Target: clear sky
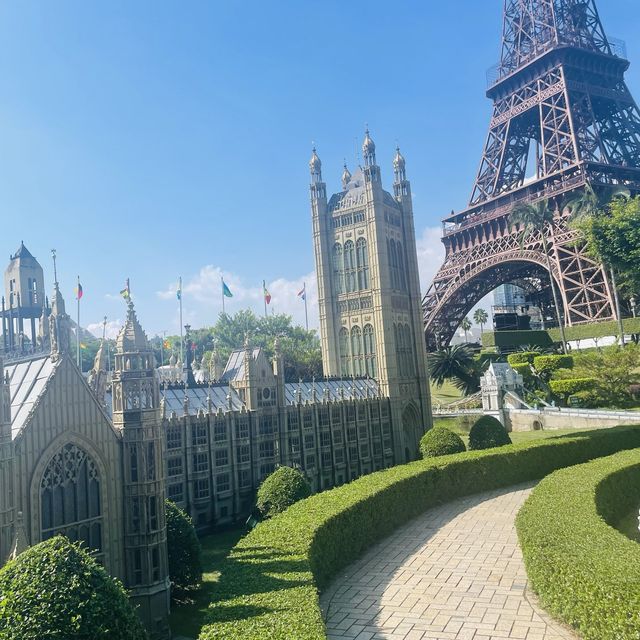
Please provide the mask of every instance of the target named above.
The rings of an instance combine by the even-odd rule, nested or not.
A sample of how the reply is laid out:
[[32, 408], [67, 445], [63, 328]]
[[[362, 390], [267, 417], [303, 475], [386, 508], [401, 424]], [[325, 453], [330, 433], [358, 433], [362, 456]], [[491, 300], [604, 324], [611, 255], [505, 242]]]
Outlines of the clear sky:
[[[266, 278], [276, 312], [292, 312], [300, 322], [305, 314], [296, 294], [306, 280], [314, 319], [314, 268], [308, 195], [308, 159], [315, 140], [330, 193], [338, 190], [343, 158], [352, 169], [368, 122], [387, 189], [391, 183], [391, 161], [396, 142], [400, 144], [412, 183], [424, 291], [441, 258], [439, 220], [467, 203], [484, 142], [492, 104], [485, 98], [486, 71], [499, 58], [502, 0], [414, 1], [195, 1], [7, 1], [0, 3], [0, 254], [8, 258], [22, 240], [45, 267], [48, 287], [52, 280], [49, 249], [57, 248], [62, 290], [70, 304], [77, 273], [84, 287], [82, 325], [95, 325], [106, 314], [115, 327], [125, 315], [118, 293], [129, 276], [141, 321], [150, 333], [179, 330], [175, 289], [178, 276], [183, 276], [185, 317], [196, 326], [213, 323], [221, 309], [219, 276], [222, 271], [234, 295], [226, 310], [250, 307], [262, 311], [261, 281]], [[640, 3], [636, 0], [600, 0], [599, 6], [607, 33], [626, 40], [632, 65], [626, 80], [640, 100]]]

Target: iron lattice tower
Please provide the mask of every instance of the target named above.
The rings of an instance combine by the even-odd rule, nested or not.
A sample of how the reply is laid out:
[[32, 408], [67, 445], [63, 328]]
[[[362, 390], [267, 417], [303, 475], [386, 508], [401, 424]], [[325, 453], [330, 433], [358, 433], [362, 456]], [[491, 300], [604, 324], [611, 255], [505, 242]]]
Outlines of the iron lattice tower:
[[560, 293], [564, 323], [570, 325], [616, 318], [611, 286], [603, 268], [588, 257], [567, 223], [568, 213], [562, 204], [570, 193], [586, 186], [625, 185], [634, 193], [640, 192], [640, 112], [623, 79], [629, 66], [623, 44], [606, 37], [594, 0], [505, 0], [501, 61], [490, 73], [488, 95], [494, 104], [488, 137], [468, 208], [443, 220], [443, 241], [447, 255], [423, 301], [424, 319], [429, 347], [448, 343], [463, 318], [484, 296], [503, 283], [512, 282], [541, 299], [547, 297], [550, 281], [540, 235], [533, 235], [522, 248], [518, 233], [509, 227], [509, 214], [516, 205], [550, 198], [556, 210], [554, 223], [547, 233], [551, 256], [551, 271]]

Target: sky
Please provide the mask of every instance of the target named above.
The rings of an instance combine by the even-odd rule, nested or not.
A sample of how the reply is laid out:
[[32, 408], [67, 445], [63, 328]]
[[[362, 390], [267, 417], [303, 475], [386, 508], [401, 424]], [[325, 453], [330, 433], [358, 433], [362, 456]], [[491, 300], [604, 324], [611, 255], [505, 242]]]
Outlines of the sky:
[[[78, 274], [84, 289], [80, 323], [97, 332], [105, 315], [110, 335], [116, 334], [126, 311], [119, 293], [128, 277], [139, 317], [148, 334], [179, 332], [179, 315], [175, 292], [179, 275], [183, 280], [184, 321], [196, 327], [213, 324], [221, 310], [220, 279], [222, 274], [235, 297], [227, 300], [227, 313], [249, 307], [261, 314], [263, 278], [273, 298], [270, 310], [292, 314], [296, 322], [304, 323], [304, 305], [296, 295], [306, 281], [311, 326], [317, 325], [316, 290], [308, 189], [311, 146], [316, 144], [330, 194], [339, 190], [343, 161], [354, 167], [367, 124], [375, 141], [384, 184], [391, 189], [394, 146], [401, 145], [412, 187], [423, 293], [441, 262], [440, 219], [467, 204], [487, 132], [492, 103], [485, 97], [487, 71], [499, 58], [502, 0], [460, 0], [453, 2], [326, 0], [322, 2], [278, 1], [56, 1], [8, 0], [0, 4], [0, 254], [8, 258], [23, 241], [43, 265], [48, 289], [53, 281], [50, 250], [57, 249], [59, 281], [70, 304]], [[631, 66], [626, 82], [640, 100], [640, 6], [637, 0], [600, 0], [599, 7], [607, 34], [626, 40]]]

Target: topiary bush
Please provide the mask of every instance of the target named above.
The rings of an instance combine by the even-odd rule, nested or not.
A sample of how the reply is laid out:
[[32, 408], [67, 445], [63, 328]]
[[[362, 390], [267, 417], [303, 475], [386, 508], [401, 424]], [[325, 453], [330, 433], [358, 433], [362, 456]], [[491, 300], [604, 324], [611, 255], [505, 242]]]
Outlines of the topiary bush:
[[574, 365], [574, 360], [572, 356], [562, 355], [539, 355], [534, 358], [533, 365], [540, 376], [545, 380], [549, 380], [553, 374], [560, 369], [572, 369]]
[[121, 583], [112, 577], [78, 544], [73, 544], [63, 537], [58, 536], [28, 549], [0, 570], [0, 638], [7, 640], [47, 639], [56, 640], [145, 640], [147, 635]]
[[583, 392], [591, 392], [596, 386], [596, 380], [593, 378], [574, 378], [572, 379], [567, 379], [551, 380], [549, 383], [549, 388], [553, 394], [562, 398], [565, 404], [567, 403], [569, 397]]
[[465, 445], [462, 439], [455, 433], [443, 427], [434, 427], [425, 433], [420, 442], [420, 450], [424, 458], [441, 456], [459, 453], [466, 451]]
[[202, 579], [202, 573], [201, 546], [191, 518], [172, 501], [166, 500], [167, 541], [169, 573], [172, 586], [172, 595], [179, 596], [191, 590], [198, 588]]
[[640, 493], [640, 454], [636, 449], [553, 473], [536, 487], [517, 516], [516, 525], [528, 575], [533, 589], [540, 597], [542, 604], [555, 616], [577, 629], [584, 640], [635, 640], [640, 637], [640, 573], [640, 545], [613, 528], [620, 518], [637, 507], [637, 497]]
[[483, 416], [476, 421], [469, 434], [469, 450], [480, 450], [493, 448], [513, 444], [506, 430], [500, 422], [492, 416]]
[[311, 486], [301, 471], [290, 467], [282, 466], [277, 469], [266, 478], [258, 489], [256, 505], [264, 517], [270, 517], [282, 512], [295, 503], [311, 495]]
[[515, 368], [515, 365], [526, 365], [533, 364], [534, 359], [540, 355], [539, 353], [535, 352], [526, 351], [524, 352], [518, 352], [507, 355], [507, 361], [511, 366]]

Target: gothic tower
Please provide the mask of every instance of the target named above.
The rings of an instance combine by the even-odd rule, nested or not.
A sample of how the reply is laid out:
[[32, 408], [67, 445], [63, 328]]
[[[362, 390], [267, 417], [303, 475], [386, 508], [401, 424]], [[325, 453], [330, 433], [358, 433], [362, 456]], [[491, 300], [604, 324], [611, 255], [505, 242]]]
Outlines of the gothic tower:
[[155, 372], [155, 365], [153, 352], [135, 314], [133, 303], [129, 299], [126, 322], [116, 341], [115, 367], [113, 377], [113, 424], [122, 434], [124, 474], [124, 500], [126, 585], [153, 640], [170, 638], [168, 623], [170, 589], [168, 575], [167, 545], [165, 511], [165, 482], [159, 387]]
[[13, 542], [15, 521], [14, 484], [13, 448], [11, 430], [10, 400], [8, 379], [5, 378], [3, 362], [0, 357], [0, 566], [6, 561], [10, 554]]
[[320, 326], [325, 375], [349, 377], [368, 376], [379, 380], [381, 393], [391, 398], [393, 416], [396, 463], [416, 456], [419, 439], [431, 423], [430, 401], [427, 383], [426, 354], [422, 324], [419, 281], [410, 184], [406, 178], [405, 161], [398, 149], [394, 161], [394, 196], [382, 188], [380, 169], [376, 162], [375, 145], [367, 129], [363, 146], [364, 167], [358, 167], [352, 175], [345, 165], [342, 177], [343, 190], [327, 200], [326, 186], [322, 179], [321, 162], [314, 148], [310, 163], [311, 179], [311, 205], [319, 296]]

